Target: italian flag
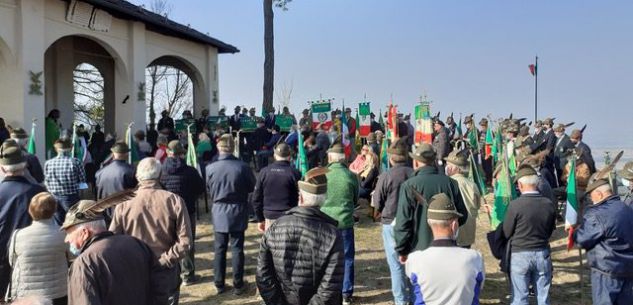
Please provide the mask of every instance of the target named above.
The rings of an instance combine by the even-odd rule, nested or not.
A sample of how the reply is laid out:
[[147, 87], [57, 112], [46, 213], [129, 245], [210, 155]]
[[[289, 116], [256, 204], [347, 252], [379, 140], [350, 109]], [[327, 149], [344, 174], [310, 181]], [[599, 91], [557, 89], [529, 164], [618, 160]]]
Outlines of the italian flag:
[[130, 123], [127, 128], [126, 130], [125, 141], [128, 146], [130, 150], [129, 154], [128, 155], [128, 163], [130, 164], [134, 164], [140, 160], [134, 139], [131, 129], [133, 123]]
[[[344, 151], [347, 158], [351, 157], [351, 142], [348, 137], [349, 131], [348, 121], [346, 116], [344, 113], [341, 117], [341, 137], [342, 143], [344, 147]], [[344, 103], [343, 105], [343, 109], [345, 109]]]
[[414, 138], [416, 144], [425, 143], [432, 144], [432, 138], [433, 130], [430, 112], [430, 107], [429, 103], [423, 103], [415, 106], [415, 117], [416, 123], [415, 136], [415, 140]]
[[398, 138], [398, 134], [397, 130], [398, 126], [397, 117], [397, 107], [390, 104], [389, 106], [387, 124], [388, 134], [388, 138], [393, 141]]
[[359, 108], [356, 121], [359, 126], [358, 130], [361, 137], [365, 137], [368, 136], [371, 130], [370, 111], [370, 102], [363, 102], [359, 104]]
[[486, 131], [485, 142], [485, 158], [488, 158], [492, 153], [492, 148], [494, 143], [493, 138], [491, 127], [489, 126]]
[[36, 154], [35, 132], [35, 122], [32, 122], [32, 126], [31, 131], [28, 142], [27, 151], [28, 153], [32, 154]]
[[576, 185], [576, 165], [575, 155], [569, 159], [570, 167], [570, 172], [568, 176], [567, 183], [567, 197], [565, 219], [565, 228], [570, 227], [569, 231], [567, 247], [568, 252], [572, 248], [574, 244], [573, 239], [573, 227], [577, 222], [578, 209], [579, 209], [578, 205]]

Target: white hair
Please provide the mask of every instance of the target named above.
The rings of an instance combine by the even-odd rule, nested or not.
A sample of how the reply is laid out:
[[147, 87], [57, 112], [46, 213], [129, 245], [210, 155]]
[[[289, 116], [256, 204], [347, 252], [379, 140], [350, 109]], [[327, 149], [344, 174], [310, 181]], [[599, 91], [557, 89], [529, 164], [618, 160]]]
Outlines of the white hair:
[[345, 155], [346, 154], [342, 153], [329, 152], [328, 155], [329, 161], [330, 163], [343, 161], [345, 159]]
[[9, 165], [2, 165], [3, 172], [4, 171], [10, 173], [16, 173], [22, 171], [26, 168], [26, 162], [21, 162], [21, 163]]
[[469, 168], [466, 166], [459, 166], [454, 164], [448, 163], [446, 165], [447, 170], [453, 170], [460, 173], [464, 175], [468, 175], [469, 173]]
[[156, 159], [152, 157], [147, 157], [140, 161], [137, 167], [136, 177], [138, 181], [151, 180], [155, 180], [160, 177], [161, 169], [161, 163]]
[[291, 156], [286, 157], [282, 157], [276, 154], [274, 154], [274, 157], [275, 161], [287, 161], [291, 159]]
[[300, 191], [303, 202], [299, 205], [308, 207], [311, 206], [319, 206], [323, 204], [327, 198], [327, 194], [314, 194], [301, 190]]
[[518, 182], [522, 184], [522, 185], [526, 185], [537, 186], [539, 181], [539, 177], [536, 175], [526, 175], [528, 176], [524, 176], [518, 179]]

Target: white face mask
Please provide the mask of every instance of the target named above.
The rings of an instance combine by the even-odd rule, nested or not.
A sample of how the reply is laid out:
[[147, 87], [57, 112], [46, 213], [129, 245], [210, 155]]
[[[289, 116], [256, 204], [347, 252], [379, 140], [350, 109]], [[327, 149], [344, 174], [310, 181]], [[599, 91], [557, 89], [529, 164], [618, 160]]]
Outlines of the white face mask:
[[628, 188], [630, 188], [631, 184], [631, 182], [629, 180], [622, 178], [621, 177], [621, 181], [623, 185], [624, 186]]

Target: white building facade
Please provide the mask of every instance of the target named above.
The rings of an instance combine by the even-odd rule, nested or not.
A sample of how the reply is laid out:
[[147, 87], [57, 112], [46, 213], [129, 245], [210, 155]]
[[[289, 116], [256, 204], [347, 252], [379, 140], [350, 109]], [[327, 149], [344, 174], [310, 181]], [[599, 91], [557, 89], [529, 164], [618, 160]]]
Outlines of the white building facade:
[[123, 0], [0, 0], [0, 115], [8, 125], [25, 128], [29, 132], [32, 120], [37, 120], [36, 136], [38, 157], [44, 161], [45, 117], [51, 109], [59, 109], [61, 113], [60, 122], [63, 128], [71, 128], [74, 119], [73, 104], [74, 98], [73, 71], [79, 64], [87, 63], [96, 67], [104, 78], [105, 131], [122, 135], [127, 125], [134, 121], [134, 130], [145, 129], [146, 122], [145, 80], [147, 67], [156, 64], [173, 66], [185, 72], [193, 82], [194, 116], [198, 117], [202, 109], [209, 109], [212, 114], [219, 110], [218, 69], [218, 54], [240, 52], [237, 48]]

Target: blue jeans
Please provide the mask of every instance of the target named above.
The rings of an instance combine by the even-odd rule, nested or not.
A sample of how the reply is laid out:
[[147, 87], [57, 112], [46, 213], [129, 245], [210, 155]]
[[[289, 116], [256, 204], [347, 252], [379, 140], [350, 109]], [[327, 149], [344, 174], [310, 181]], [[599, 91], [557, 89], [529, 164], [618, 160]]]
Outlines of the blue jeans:
[[411, 283], [407, 277], [405, 272], [404, 265], [400, 264], [398, 254], [395, 250], [395, 241], [394, 237], [393, 226], [389, 224], [383, 224], [383, 228], [382, 232], [383, 242], [385, 252], [390, 271], [392, 292], [394, 299], [394, 303], [397, 305], [402, 305], [411, 301]]
[[57, 210], [54, 216], [55, 221], [58, 225], [62, 225], [65, 219], [66, 214], [70, 208], [80, 200], [79, 194], [63, 195], [55, 195], [53, 194], [57, 202]]
[[549, 249], [517, 252], [511, 254], [510, 271], [513, 290], [512, 305], [528, 305], [528, 288], [531, 283], [535, 287], [537, 300], [539, 305], [549, 305], [549, 290], [551, 285], [552, 275], [552, 263]]
[[633, 278], [617, 278], [592, 270], [591, 275], [592, 299], [594, 305], [628, 304], [633, 300]]
[[350, 297], [353, 295], [354, 281], [354, 259], [355, 253], [354, 236], [354, 232], [352, 227], [348, 229], [341, 229], [340, 231], [343, 239], [344, 247], [344, 273], [343, 286], [342, 293], [344, 297]]

